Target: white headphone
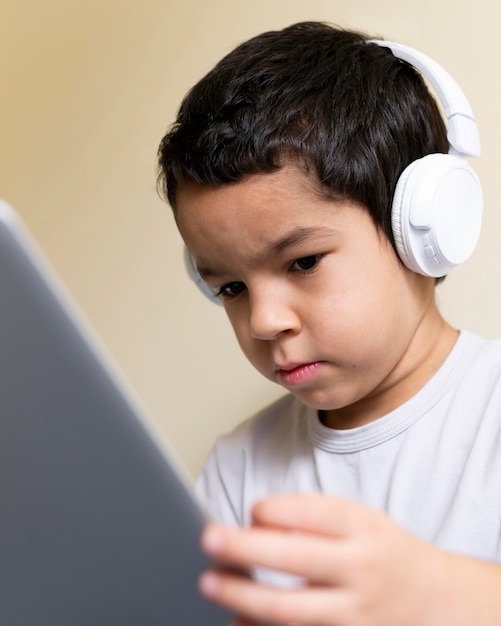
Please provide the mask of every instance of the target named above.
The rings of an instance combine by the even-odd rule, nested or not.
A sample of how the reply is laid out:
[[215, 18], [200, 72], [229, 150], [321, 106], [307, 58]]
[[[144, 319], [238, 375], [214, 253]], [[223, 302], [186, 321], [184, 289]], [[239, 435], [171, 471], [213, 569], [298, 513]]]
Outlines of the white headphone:
[[199, 273], [194, 258], [186, 245], [184, 248], [184, 263], [189, 276], [193, 281], [202, 293], [205, 296], [213, 302], [222, 306], [223, 303], [217, 291], [209, 286], [202, 278]]
[[[480, 156], [480, 144], [477, 126], [468, 101], [457, 83], [440, 65], [424, 54], [407, 46], [382, 40], [367, 41], [390, 49], [394, 56], [409, 63], [421, 72], [434, 89], [443, 107], [448, 125], [449, 154], [430, 154], [409, 164], [398, 179], [393, 199], [391, 222], [396, 247], [403, 264], [414, 272], [433, 277], [444, 277], [453, 267], [465, 261], [472, 254], [479, 239], [483, 206], [483, 196], [479, 179], [467, 161], [467, 157]], [[185, 246], [185, 264], [189, 275], [205, 296], [214, 302], [222, 304], [218, 294], [203, 281], [198, 272], [193, 257]]]
[[445, 70], [429, 57], [406, 46], [390, 42], [372, 40], [378, 45], [389, 48], [395, 56], [408, 62], [419, 70], [435, 90], [444, 109], [448, 125], [449, 154], [430, 154], [409, 164], [398, 179], [392, 205], [392, 228], [396, 246], [401, 259], [408, 268], [423, 275], [435, 277], [445, 276], [453, 267], [465, 261], [472, 253], [479, 239], [483, 206], [483, 196], [479, 179], [467, 161], [467, 156], [480, 156], [480, 144], [477, 126], [467, 99], [457, 84]]

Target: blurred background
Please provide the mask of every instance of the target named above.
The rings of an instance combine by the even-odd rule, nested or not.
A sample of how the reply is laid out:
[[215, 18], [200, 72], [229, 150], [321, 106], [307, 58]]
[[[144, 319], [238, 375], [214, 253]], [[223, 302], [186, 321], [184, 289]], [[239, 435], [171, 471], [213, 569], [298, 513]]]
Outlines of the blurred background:
[[185, 276], [181, 258], [182, 244], [168, 207], [156, 193], [156, 153], [159, 141], [174, 119], [183, 94], [235, 45], [258, 33], [305, 20], [322, 20], [414, 46], [436, 59], [455, 77], [470, 101], [480, 129], [483, 153], [473, 164], [484, 184], [486, 210], [481, 242], [471, 261], [453, 271], [437, 292], [442, 310], [451, 323], [489, 337], [501, 336], [501, 257], [498, 240], [501, 227], [497, 146], [501, 144], [501, 129], [497, 117], [501, 95], [498, 36], [501, 8], [493, 1], [421, 0], [181, 0], [2, 0], [0, 7], [0, 196], [14, 205], [164, 435], [193, 476], [198, 472], [215, 437], [284, 392], [259, 377], [241, 355], [222, 310], [203, 299]]

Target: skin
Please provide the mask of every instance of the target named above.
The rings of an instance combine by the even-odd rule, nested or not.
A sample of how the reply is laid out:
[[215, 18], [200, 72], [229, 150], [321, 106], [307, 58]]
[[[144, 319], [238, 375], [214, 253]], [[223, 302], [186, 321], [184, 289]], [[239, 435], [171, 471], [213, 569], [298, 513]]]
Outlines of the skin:
[[[221, 294], [227, 314], [244, 354], [261, 374], [293, 393], [303, 403], [318, 410], [324, 425], [340, 429], [362, 426], [394, 410], [418, 391], [444, 362], [458, 335], [439, 315], [434, 296], [434, 280], [407, 270], [363, 207], [351, 201], [325, 199], [304, 171], [291, 165], [271, 174], [250, 176], [239, 182], [214, 188], [185, 183], [177, 194], [176, 221], [204, 280]], [[491, 617], [501, 613], [499, 568], [442, 552], [401, 530], [389, 518], [360, 504], [319, 495], [274, 496], [256, 505], [251, 528], [237, 529], [209, 523], [201, 540], [206, 553], [229, 566], [206, 573], [200, 583], [203, 594], [239, 614], [235, 625], [248, 626], [263, 623], [326, 626], [448, 626], [501, 624]], [[304, 577], [303, 588], [288, 590], [263, 586], [242, 573], [254, 566], [270, 567]]]

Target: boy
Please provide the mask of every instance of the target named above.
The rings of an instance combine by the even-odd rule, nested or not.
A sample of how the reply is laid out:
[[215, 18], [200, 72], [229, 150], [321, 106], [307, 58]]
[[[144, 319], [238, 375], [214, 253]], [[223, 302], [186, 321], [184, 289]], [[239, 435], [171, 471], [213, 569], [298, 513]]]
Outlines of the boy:
[[200, 588], [209, 597], [235, 611], [239, 626], [267, 623], [318, 626], [461, 626], [501, 624], [501, 490], [501, 345], [452, 328], [439, 314], [435, 301], [435, 278], [407, 268], [398, 257], [391, 221], [392, 201], [399, 176], [411, 162], [434, 153], [447, 153], [449, 146], [440, 114], [420, 75], [388, 50], [360, 35], [312, 22], [257, 36], [230, 53], [186, 96], [176, 123], [159, 146], [160, 178], [178, 226], [207, 289], [222, 301], [244, 354], [263, 375], [283, 386], [289, 394], [217, 442], [197, 485], [217, 523], [209, 524], [202, 539], [205, 551], [229, 567], [203, 575]]

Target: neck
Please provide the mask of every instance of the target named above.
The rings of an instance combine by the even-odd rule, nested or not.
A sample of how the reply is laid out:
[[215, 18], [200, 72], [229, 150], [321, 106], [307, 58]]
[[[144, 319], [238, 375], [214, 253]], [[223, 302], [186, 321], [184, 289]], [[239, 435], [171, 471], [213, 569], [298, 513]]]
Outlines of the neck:
[[348, 429], [362, 426], [378, 419], [396, 409], [413, 396], [428, 382], [439, 369], [450, 353], [459, 335], [458, 331], [445, 322], [438, 313], [431, 323], [424, 323], [425, 328], [418, 328], [405, 353], [393, 369], [370, 394], [350, 405], [339, 409], [319, 412], [319, 418], [325, 426], [337, 429]]

